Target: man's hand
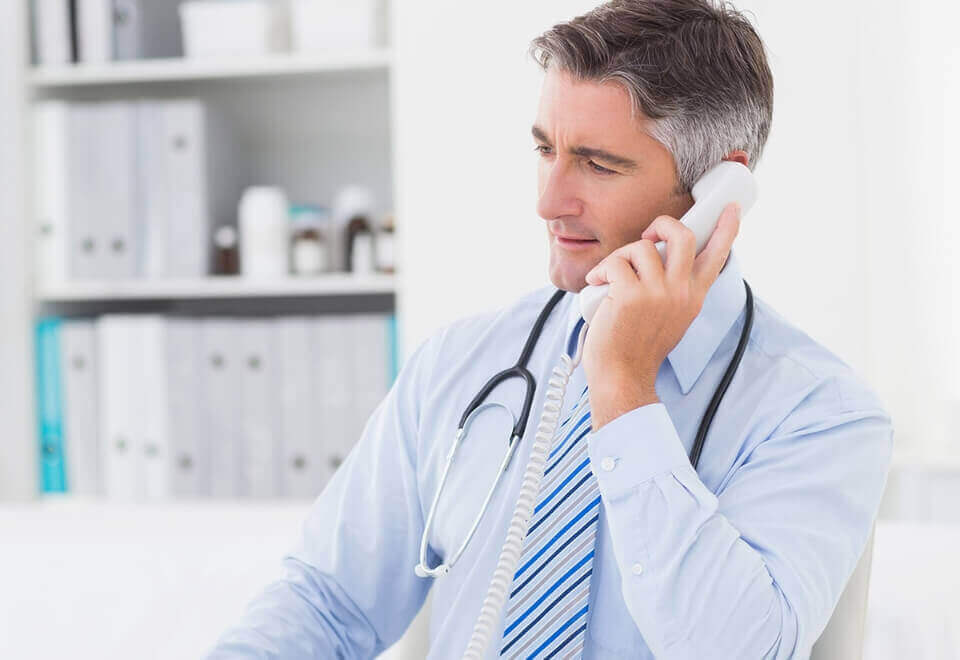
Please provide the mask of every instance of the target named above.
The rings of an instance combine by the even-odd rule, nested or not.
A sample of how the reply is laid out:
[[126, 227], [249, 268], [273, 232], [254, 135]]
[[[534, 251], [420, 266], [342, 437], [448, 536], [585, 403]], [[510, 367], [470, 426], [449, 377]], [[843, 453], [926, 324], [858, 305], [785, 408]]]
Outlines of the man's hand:
[[[635, 408], [659, 401], [655, 388], [656, 376], [663, 361], [680, 340], [701, 309], [707, 293], [717, 278], [729, 253], [740, 226], [740, 207], [735, 201], [727, 206], [707, 244], [699, 255], [695, 254], [695, 238], [693, 232], [671, 216], [658, 216], [645, 230], [638, 241], [622, 246], [608, 255], [585, 276], [588, 285], [610, 284], [609, 292], [592, 320], [583, 350], [583, 362], [590, 394], [592, 429], [596, 431], [611, 420]], [[665, 265], [653, 244], [661, 240], [667, 241]]]

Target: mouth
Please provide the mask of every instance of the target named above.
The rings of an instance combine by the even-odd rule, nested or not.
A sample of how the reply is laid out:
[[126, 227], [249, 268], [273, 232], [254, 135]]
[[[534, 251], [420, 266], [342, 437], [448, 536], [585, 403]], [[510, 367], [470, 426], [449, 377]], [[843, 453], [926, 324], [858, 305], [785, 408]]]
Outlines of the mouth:
[[552, 234], [556, 243], [562, 247], [573, 250], [580, 249], [586, 249], [600, 242], [595, 239], [582, 238], [559, 235], [560, 234]]

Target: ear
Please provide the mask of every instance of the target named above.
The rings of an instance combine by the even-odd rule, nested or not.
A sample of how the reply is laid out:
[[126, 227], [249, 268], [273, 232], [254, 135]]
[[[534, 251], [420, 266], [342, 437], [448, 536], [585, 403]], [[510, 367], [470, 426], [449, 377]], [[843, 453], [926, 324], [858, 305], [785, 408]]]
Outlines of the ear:
[[733, 161], [741, 163], [745, 166], [749, 166], [749, 157], [747, 153], [743, 150], [735, 150], [722, 159], [724, 160]]

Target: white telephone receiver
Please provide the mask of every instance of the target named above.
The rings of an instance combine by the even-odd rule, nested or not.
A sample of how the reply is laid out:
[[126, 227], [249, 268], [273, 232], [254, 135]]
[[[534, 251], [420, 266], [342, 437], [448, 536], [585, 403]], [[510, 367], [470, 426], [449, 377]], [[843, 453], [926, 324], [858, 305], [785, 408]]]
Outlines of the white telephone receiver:
[[[739, 203], [741, 208], [741, 218], [753, 205], [757, 196], [756, 182], [751, 171], [739, 162], [731, 161], [722, 161], [706, 172], [696, 183], [691, 190], [695, 203], [680, 220], [685, 225], [692, 229], [696, 238], [696, 253], [699, 254], [711, 236], [726, 205], [735, 201]], [[608, 292], [609, 284], [585, 286], [579, 294], [579, 299], [581, 314], [588, 325]], [[666, 258], [666, 242], [658, 241], [655, 246], [662, 259]]]

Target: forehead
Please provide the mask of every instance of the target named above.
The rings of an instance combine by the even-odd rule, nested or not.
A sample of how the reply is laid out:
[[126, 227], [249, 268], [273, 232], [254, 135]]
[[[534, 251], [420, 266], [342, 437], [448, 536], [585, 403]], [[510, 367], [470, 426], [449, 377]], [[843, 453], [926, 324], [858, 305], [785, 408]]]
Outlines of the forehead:
[[592, 81], [578, 81], [565, 71], [551, 67], [547, 71], [542, 84], [536, 123], [550, 136], [574, 143], [586, 143], [598, 147], [610, 147], [627, 142], [642, 142], [647, 137], [642, 127], [642, 114], [632, 118], [630, 97], [622, 86], [614, 82], [597, 83]]

